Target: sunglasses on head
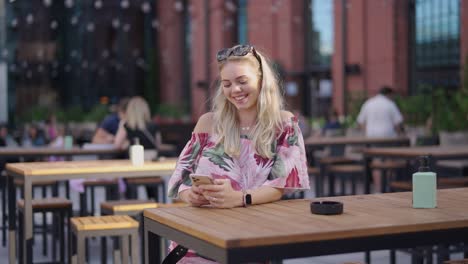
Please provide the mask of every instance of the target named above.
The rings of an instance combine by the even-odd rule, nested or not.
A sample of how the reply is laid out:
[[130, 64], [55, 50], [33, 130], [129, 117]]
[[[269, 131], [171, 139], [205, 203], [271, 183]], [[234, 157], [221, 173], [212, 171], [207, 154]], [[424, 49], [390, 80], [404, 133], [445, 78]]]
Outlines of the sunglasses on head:
[[261, 59], [260, 57], [253, 46], [249, 45], [237, 45], [231, 48], [221, 49], [223, 50], [218, 51], [217, 56], [217, 61], [220, 62], [225, 60], [230, 56], [245, 56], [249, 53], [251, 52], [255, 57], [258, 61], [260, 65], [260, 71], [262, 67]]

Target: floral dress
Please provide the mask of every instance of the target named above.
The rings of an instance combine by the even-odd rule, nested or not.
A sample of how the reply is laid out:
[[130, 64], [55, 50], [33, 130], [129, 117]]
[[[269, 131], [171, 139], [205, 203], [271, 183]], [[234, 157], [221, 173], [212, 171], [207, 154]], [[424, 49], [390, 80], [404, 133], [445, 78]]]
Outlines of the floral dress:
[[[239, 157], [232, 157], [225, 153], [222, 145], [217, 144], [217, 135], [205, 133], [192, 133], [191, 138], [179, 156], [176, 168], [168, 184], [168, 197], [176, 198], [181, 191], [191, 188], [189, 174], [194, 173], [209, 175], [215, 179], [230, 179], [233, 190], [252, 190], [264, 186], [276, 187], [284, 189], [284, 193], [290, 193], [297, 190], [310, 188], [303, 137], [296, 118], [283, 122], [283, 130], [278, 132], [277, 140], [273, 143], [274, 155], [271, 159], [265, 158], [256, 154], [255, 148], [250, 139], [245, 136], [241, 136], [241, 148]], [[200, 257], [193, 251], [189, 251], [185, 257], [177, 263], [216, 263]], [[170, 251], [177, 245], [171, 242]]]

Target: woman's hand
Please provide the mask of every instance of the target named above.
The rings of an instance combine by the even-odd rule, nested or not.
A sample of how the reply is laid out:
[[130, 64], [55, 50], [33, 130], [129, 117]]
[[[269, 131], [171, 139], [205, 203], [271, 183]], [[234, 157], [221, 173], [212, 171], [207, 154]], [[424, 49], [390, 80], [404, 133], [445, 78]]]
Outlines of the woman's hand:
[[198, 206], [207, 205], [211, 203], [204, 197], [204, 196], [202, 192], [199, 187], [195, 186], [190, 187], [192, 188], [183, 191], [179, 194], [180, 198], [185, 202], [193, 206], [200, 207]]
[[231, 208], [236, 207], [243, 206], [243, 196], [242, 198], [243, 193], [240, 191], [236, 191], [232, 188], [230, 179], [215, 179], [213, 185], [202, 185], [198, 187], [202, 192], [204, 196], [209, 202], [213, 207], [222, 208]]

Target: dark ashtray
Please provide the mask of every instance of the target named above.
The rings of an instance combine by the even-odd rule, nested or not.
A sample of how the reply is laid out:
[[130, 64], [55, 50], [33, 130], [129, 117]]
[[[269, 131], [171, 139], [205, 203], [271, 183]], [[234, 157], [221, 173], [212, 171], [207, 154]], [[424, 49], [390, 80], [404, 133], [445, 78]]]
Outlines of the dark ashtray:
[[333, 215], [342, 214], [343, 212], [343, 203], [335, 201], [315, 201], [310, 204], [311, 213], [315, 214], [324, 215]]

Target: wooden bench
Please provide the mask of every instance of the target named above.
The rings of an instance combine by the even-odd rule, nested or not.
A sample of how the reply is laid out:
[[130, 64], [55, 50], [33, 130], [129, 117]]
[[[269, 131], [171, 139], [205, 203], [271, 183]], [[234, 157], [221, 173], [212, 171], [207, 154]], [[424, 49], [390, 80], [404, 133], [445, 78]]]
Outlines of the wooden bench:
[[[446, 178], [442, 177], [438, 177], [437, 182], [437, 188], [439, 189], [452, 188], [464, 187], [468, 186], [468, 177]], [[412, 189], [412, 181], [394, 181], [390, 183], [390, 186], [393, 191], [411, 191]]]
[[323, 164], [328, 164], [326, 165], [334, 164], [338, 164], [351, 163], [355, 162], [355, 160], [351, 158], [343, 156], [328, 156], [330, 157], [325, 157], [321, 158], [319, 162]]
[[468, 258], [460, 260], [454, 260], [444, 261], [444, 264], [468, 264]]
[[137, 199], [137, 188], [140, 186], [144, 186], [146, 187], [148, 199], [154, 198], [155, 202], [165, 202], [165, 183], [162, 177], [157, 176], [155, 177], [147, 177], [129, 178], [125, 179], [127, 184], [127, 199]]
[[[355, 164], [343, 164], [339, 165], [332, 165], [328, 167], [328, 171], [330, 179], [330, 185], [334, 185], [334, 179], [337, 175], [341, 176], [341, 195], [346, 195], [346, 192], [345, 177], [349, 177], [351, 180], [351, 194], [354, 195], [356, 194], [356, 178], [364, 174], [364, 169], [363, 165]], [[331, 187], [334, 188], [334, 186]]]
[[320, 172], [319, 168], [315, 167], [308, 167], [308, 174], [311, 175], [311, 174], [314, 175], [321, 173]]
[[407, 165], [405, 161], [399, 160], [385, 160], [381, 161], [379, 160], [375, 160], [370, 164], [370, 168], [373, 170], [380, 170], [381, 172], [381, 182], [380, 191], [383, 193], [388, 192], [388, 182], [392, 180], [389, 177], [398, 173], [402, 174], [407, 167]]
[[[104, 188], [106, 200], [117, 199], [118, 188], [119, 184], [118, 179], [103, 179], [101, 180], [87, 180], [83, 182], [84, 189], [84, 193], [80, 193], [80, 215], [85, 216], [89, 215], [94, 216], [95, 214], [95, 196], [96, 188]], [[90, 201], [90, 211], [88, 211], [88, 201]], [[90, 197], [88, 200], [88, 193]]]
[[356, 160], [352, 158], [344, 156], [326, 156], [319, 159], [319, 165], [320, 169], [319, 171], [320, 175], [316, 179], [316, 191], [317, 195], [324, 195], [324, 180], [326, 176], [330, 177], [329, 193], [330, 197], [335, 195], [334, 184], [334, 180], [333, 175], [330, 175], [329, 171], [329, 167], [333, 165], [344, 164], [351, 164], [356, 162]]
[[101, 203], [101, 214], [106, 215], [126, 215], [135, 216], [140, 213], [145, 209], [153, 208], [157, 208], [157, 203], [153, 201], [149, 200], [122, 200], [118, 201], [108, 201]]
[[172, 203], [172, 204], [157, 203], [151, 200], [122, 200], [118, 201], [109, 201], [101, 203], [101, 211], [105, 214], [112, 214], [119, 215], [117, 214], [135, 215], [142, 212], [143, 210], [153, 208], [183, 207], [188, 206], [188, 204], [181, 202]]
[[122, 263], [129, 263], [129, 240], [131, 240], [131, 263], [139, 263], [138, 240], [138, 234], [139, 222], [126, 215], [110, 215], [108, 216], [100, 216], [96, 217], [92, 216], [88, 217], [75, 217], [71, 219], [72, 230], [76, 237], [76, 247], [73, 251], [74, 253], [76, 248], [77, 256], [73, 256], [72, 263], [76, 263], [76, 259], [80, 264], [85, 262], [85, 240], [89, 237], [100, 237], [119, 236], [121, 241]]

